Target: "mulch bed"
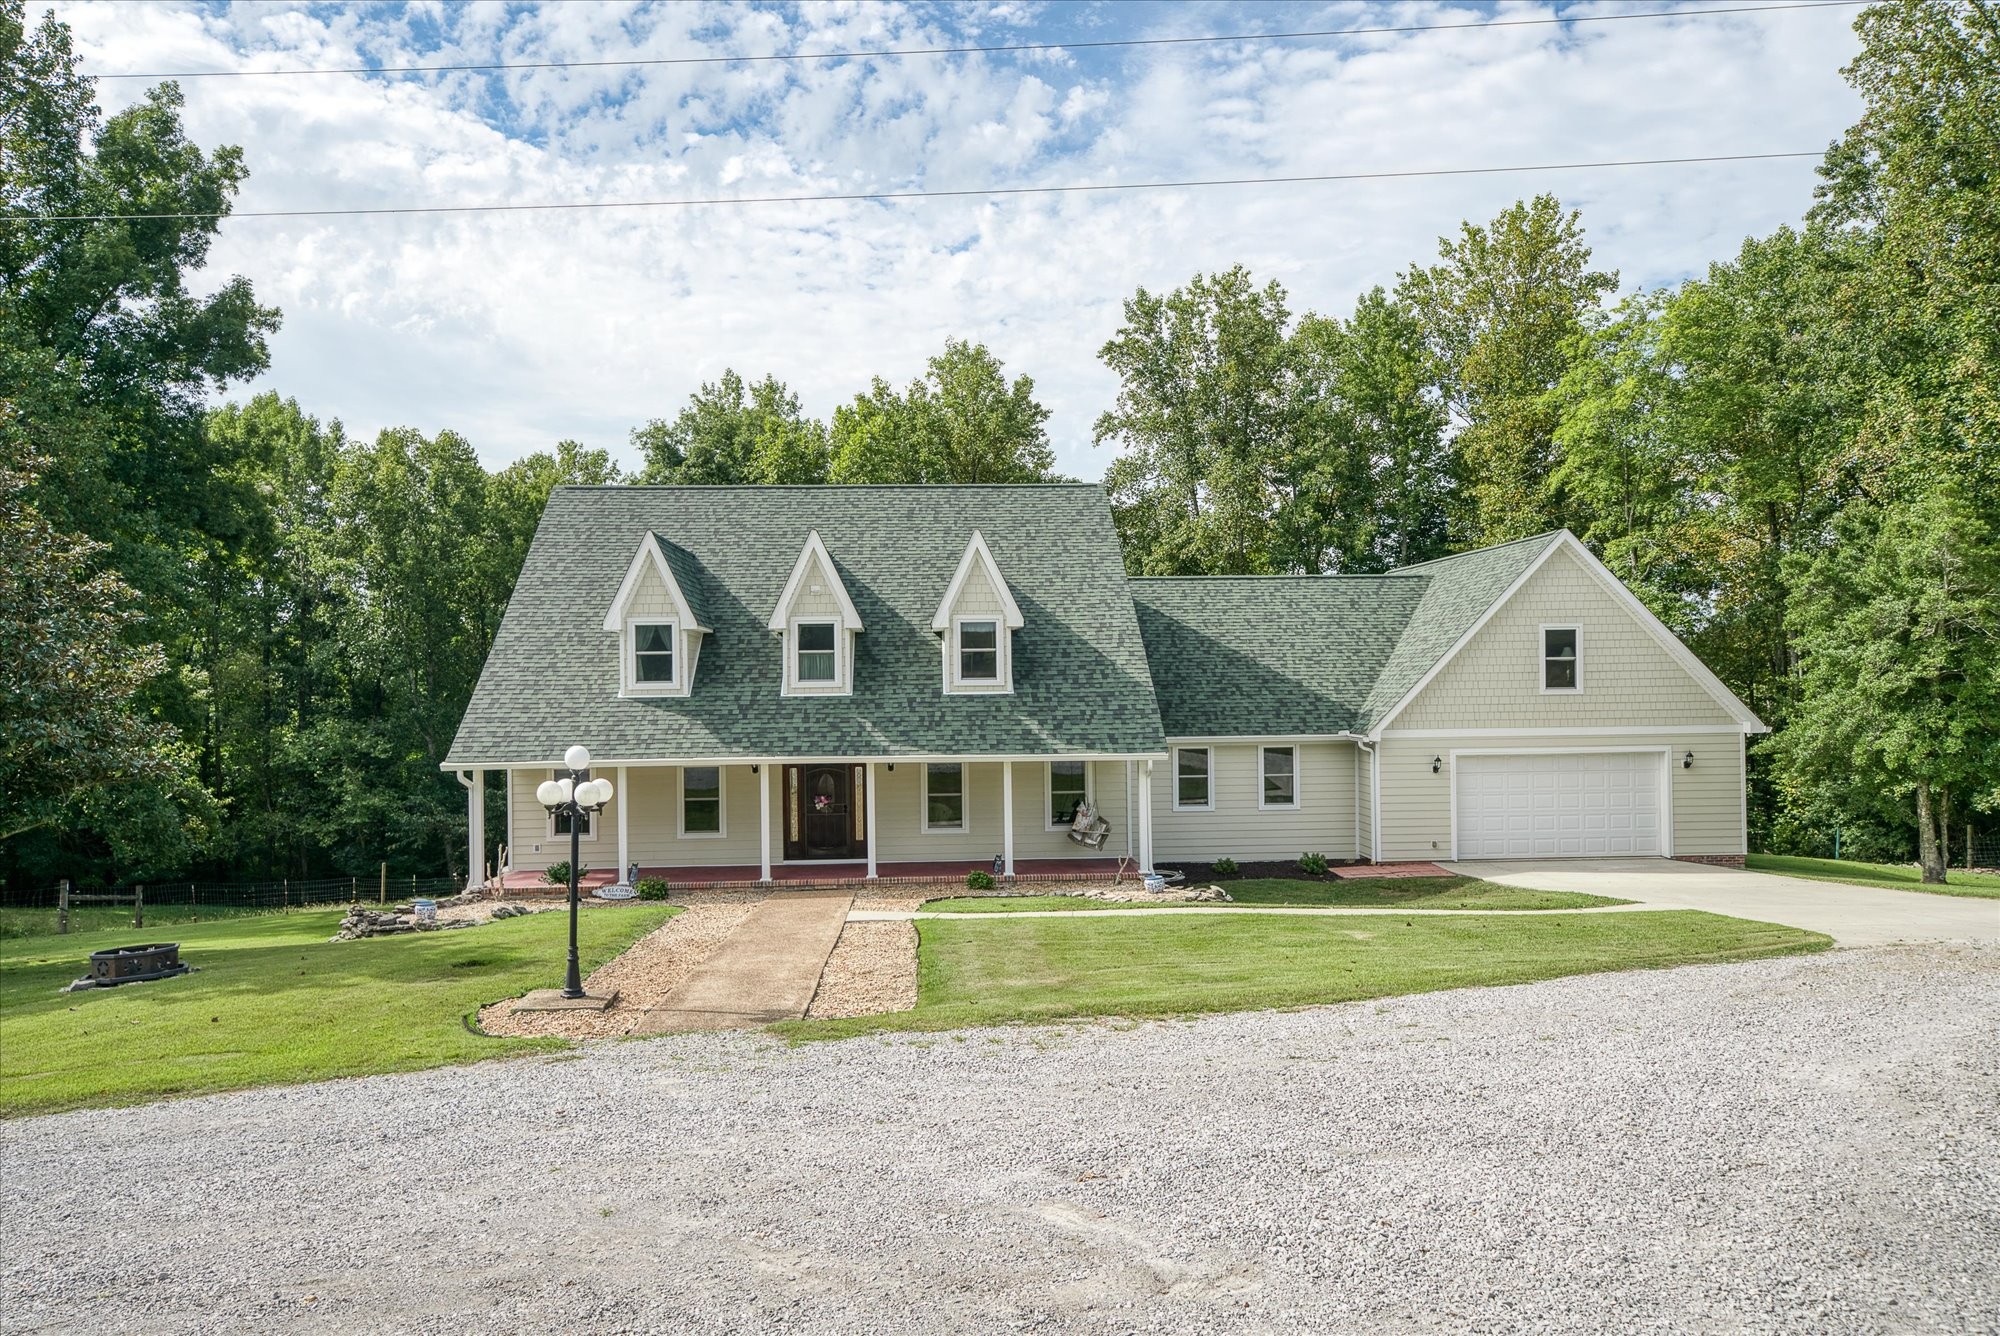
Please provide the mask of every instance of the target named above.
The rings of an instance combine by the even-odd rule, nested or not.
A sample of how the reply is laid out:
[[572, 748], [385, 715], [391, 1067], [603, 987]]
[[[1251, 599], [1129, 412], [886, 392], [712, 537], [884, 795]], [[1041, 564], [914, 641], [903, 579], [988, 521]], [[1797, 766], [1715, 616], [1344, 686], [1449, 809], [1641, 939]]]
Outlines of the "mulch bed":
[[1345, 880], [1392, 878], [1449, 877], [1455, 875], [1433, 863], [1425, 862], [1382, 864], [1344, 862], [1333, 864], [1325, 874], [1308, 874], [1300, 870], [1293, 860], [1270, 860], [1239, 863], [1237, 871], [1227, 876], [1218, 876], [1210, 863], [1159, 863], [1161, 869], [1184, 872], [1186, 883], [1217, 882], [1225, 885], [1233, 879], [1277, 879], [1329, 883]]

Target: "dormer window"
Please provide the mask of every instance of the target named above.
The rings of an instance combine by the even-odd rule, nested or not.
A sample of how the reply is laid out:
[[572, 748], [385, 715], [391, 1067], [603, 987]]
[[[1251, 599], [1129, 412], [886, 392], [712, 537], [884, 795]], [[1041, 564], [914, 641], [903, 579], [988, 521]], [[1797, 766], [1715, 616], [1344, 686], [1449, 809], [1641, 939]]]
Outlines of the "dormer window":
[[634, 623], [632, 627], [633, 657], [632, 680], [635, 684], [671, 686], [674, 681], [675, 656], [674, 652], [675, 626], [670, 622], [657, 623]]
[[946, 694], [1005, 694], [1013, 692], [1012, 634], [1023, 626], [1022, 614], [981, 533], [975, 529], [934, 616], [932, 629], [940, 634], [943, 659], [943, 688]]
[[604, 618], [603, 630], [616, 634], [620, 662], [620, 694], [629, 697], [685, 697], [690, 695], [702, 644], [710, 629], [701, 622], [695, 599], [700, 594], [701, 572], [689, 554], [646, 533]]
[[838, 628], [835, 622], [799, 622], [795, 630], [796, 656], [796, 679], [799, 683], [829, 685], [837, 681], [837, 652]]
[[989, 619], [963, 619], [958, 622], [958, 678], [961, 683], [995, 684], [1001, 681], [999, 634], [999, 622]]

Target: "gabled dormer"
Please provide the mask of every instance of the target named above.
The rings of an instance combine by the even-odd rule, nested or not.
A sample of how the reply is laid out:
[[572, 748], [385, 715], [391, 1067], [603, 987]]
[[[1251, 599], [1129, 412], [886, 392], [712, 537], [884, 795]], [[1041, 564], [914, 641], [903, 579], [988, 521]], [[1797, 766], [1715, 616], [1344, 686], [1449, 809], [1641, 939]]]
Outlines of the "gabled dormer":
[[783, 647], [782, 695], [848, 695], [852, 692], [856, 639], [863, 627], [858, 613], [817, 530], [811, 531], [772, 614], [767, 627], [781, 636]]
[[689, 697], [703, 638], [710, 633], [689, 595], [699, 587], [694, 559], [649, 532], [642, 540], [604, 620], [603, 630], [617, 634], [620, 659], [620, 695], [632, 697]]
[[1023, 626], [1022, 614], [980, 532], [975, 530], [935, 615], [932, 629], [942, 635], [943, 687], [946, 694], [1005, 694], [1013, 691], [1012, 633]]

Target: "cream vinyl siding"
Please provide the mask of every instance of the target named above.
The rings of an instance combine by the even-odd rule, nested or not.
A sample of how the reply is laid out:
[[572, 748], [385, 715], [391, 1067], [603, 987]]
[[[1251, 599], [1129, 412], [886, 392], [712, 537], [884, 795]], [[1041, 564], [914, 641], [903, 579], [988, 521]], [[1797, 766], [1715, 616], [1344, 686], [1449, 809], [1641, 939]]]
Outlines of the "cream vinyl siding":
[[[1381, 741], [1382, 860], [1386, 862], [1451, 858], [1452, 849], [1453, 750], [1499, 753], [1570, 749], [1608, 751], [1668, 748], [1671, 846], [1662, 851], [1673, 855], [1743, 853], [1742, 817], [1743, 785], [1743, 735], [1733, 732], [1596, 734], [1587, 736], [1526, 732], [1517, 734], [1403, 738], [1392, 733]], [[1683, 768], [1682, 759], [1689, 750], [1695, 754], [1694, 768]], [[1441, 773], [1431, 774], [1432, 757], [1443, 757]]]
[[1353, 754], [1357, 836], [1355, 858], [1370, 858], [1374, 839], [1373, 776], [1376, 762], [1374, 753], [1356, 746], [1351, 748]]
[[[763, 776], [752, 774], [748, 765], [723, 766], [723, 813], [725, 836], [678, 837], [679, 781], [674, 767], [627, 767], [625, 773], [629, 860], [644, 867], [758, 865], [758, 783]], [[547, 815], [535, 797], [535, 788], [548, 774], [544, 770], [510, 771], [514, 818], [511, 866], [516, 869], [538, 870], [568, 858], [569, 839], [547, 837]], [[583, 840], [581, 861], [591, 869], [615, 869], [618, 855], [616, 798], [595, 818], [597, 838]], [[774, 860], [782, 838], [778, 812], [772, 808]], [[617, 783], [615, 769], [592, 771]]]
[[[843, 620], [840, 605], [833, 591], [834, 577], [815, 554], [808, 563], [806, 573], [790, 606], [786, 609], [787, 621], [800, 618], [823, 619], [839, 623]], [[821, 586], [819, 592], [813, 592], [813, 585]]]
[[[898, 762], [892, 773], [885, 764], [877, 764], [877, 862], [964, 859], [985, 862], [1002, 850], [1004, 837], [1001, 824], [1002, 765], [991, 761], [965, 764], [967, 833], [921, 832], [921, 762]], [[1014, 848], [1016, 861], [1033, 858], [1093, 857], [1099, 855], [1068, 840], [1064, 830], [1046, 830], [1046, 765], [1041, 762], [1014, 762], [1015, 808]], [[1124, 762], [1091, 762], [1089, 784], [1100, 814], [1113, 825], [1102, 856], [1113, 857], [1124, 853], [1126, 812]]]
[[997, 620], [1003, 618], [1004, 608], [982, 563], [975, 561], [968, 573], [967, 578], [954, 605], [949, 611], [951, 616], [993, 617]]
[[671, 594], [651, 560], [642, 563], [640, 576], [626, 605], [624, 618], [628, 621], [649, 621], [678, 620], [677, 611]]
[[[1471, 728], [1539, 728], [1729, 724], [1737, 721], [1568, 550], [1558, 549], [1388, 727], [1392, 730]], [[1578, 627], [1580, 691], [1543, 692], [1541, 686], [1543, 626]], [[1385, 789], [1383, 807], [1393, 809]]]
[[[1319, 852], [1332, 859], [1355, 858], [1355, 747], [1347, 742], [1258, 743], [1210, 743], [1213, 810], [1175, 811], [1172, 802], [1173, 762], [1155, 763], [1153, 786], [1153, 849], [1155, 861], [1197, 860], [1230, 857], [1239, 861], [1297, 857], [1304, 852]], [[1299, 808], [1259, 810], [1260, 745], [1295, 745], [1298, 752]]]

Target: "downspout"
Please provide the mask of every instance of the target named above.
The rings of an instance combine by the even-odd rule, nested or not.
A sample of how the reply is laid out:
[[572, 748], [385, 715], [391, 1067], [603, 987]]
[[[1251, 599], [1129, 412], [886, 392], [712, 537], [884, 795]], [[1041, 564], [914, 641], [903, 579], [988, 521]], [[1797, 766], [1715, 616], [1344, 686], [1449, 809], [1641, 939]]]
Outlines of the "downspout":
[[1380, 863], [1382, 814], [1380, 800], [1379, 767], [1379, 756], [1374, 742], [1362, 735], [1353, 735], [1358, 752], [1364, 752], [1369, 756], [1370, 834], [1368, 858], [1371, 863]]

